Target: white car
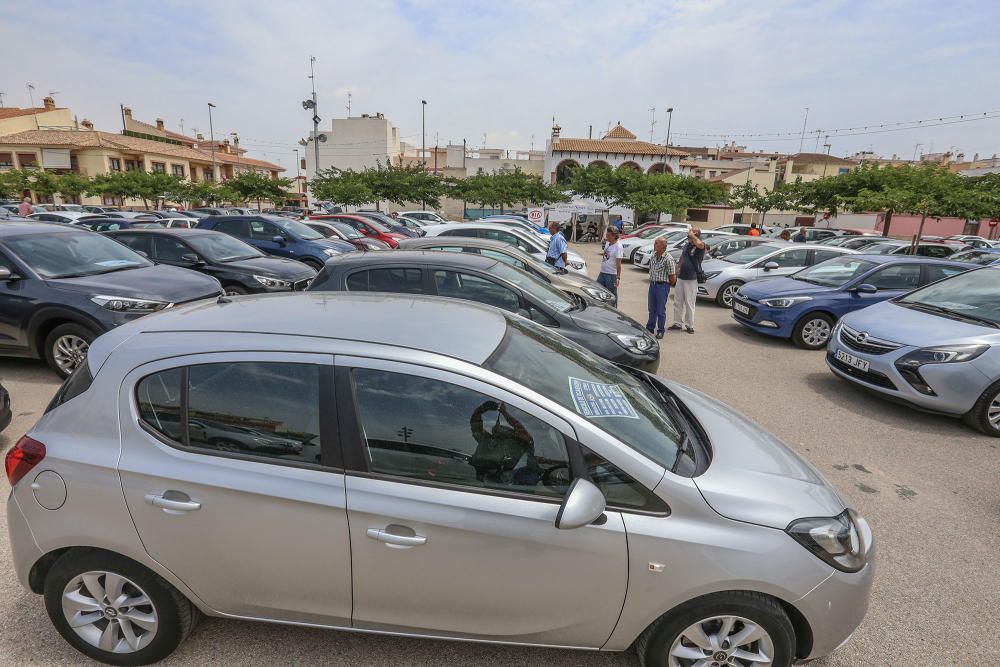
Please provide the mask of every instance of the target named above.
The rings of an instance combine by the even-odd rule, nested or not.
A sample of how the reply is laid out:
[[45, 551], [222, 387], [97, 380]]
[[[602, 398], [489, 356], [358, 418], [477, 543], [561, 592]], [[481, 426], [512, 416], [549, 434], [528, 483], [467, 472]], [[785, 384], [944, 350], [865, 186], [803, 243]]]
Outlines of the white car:
[[[467, 223], [452, 223], [428, 226], [424, 228], [427, 237], [440, 236], [454, 236], [489, 239], [507, 243], [543, 261], [548, 249], [547, 241], [534, 234], [515, 227], [492, 223], [465, 222]], [[567, 254], [569, 262], [567, 269], [572, 272], [587, 275], [586, 262], [580, 254], [568, 249]]]
[[431, 225], [438, 224], [446, 224], [451, 222], [434, 212], [422, 210], [420, 211], [398, 211], [396, 215], [408, 217], [419, 222], [424, 222]]
[[627, 261], [634, 262], [636, 251], [640, 248], [647, 245], [651, 248], [655, 239], [672, 234], [680, 233], [686, 234], [687, 228], [681, 228], [671, 225], [667, 225], [660, 227], [652, 227], [642, 230], [636, 235], [620, 239], [623, 253], [622, 260]]
[[744, 249], [722, 258], [703, 260], [702, 267], [707, 282], [698, 284], [697, 293], [698, 298], [714, 299], [719, 306], [731, 308], [734, 296], [740, 287], [746, 283], [759, 278], [791, 275], [808, 266], [825, 261], [844, 254], [857, 254], [857, 251], [837, 247], [781, 241], [770, 241]]
[[[679, 260], [681, 249], [687, 241], [687, 231], [676, 231], [666, 236], [668, 252], [675, 261]], [[654, 249], [655, 239], [639, 247], [635, 254], [634, 263], [641, 268], [648, 270], [651, 256], [653, 255]], [[705, 241], [715, 238], [730, 237], [738, 236], [737, 234], [712, 230], [703, 230], [700, 237]]]
[[77, 224], [81, 219], [86, 220], [100, 219], [107, 216], [104, 216], [87, 212], [65, 211], [54, 211], [52, 212], [33, 213], [26, 217], [34, 220], [46, 222], [55, 222], [67, 224]]

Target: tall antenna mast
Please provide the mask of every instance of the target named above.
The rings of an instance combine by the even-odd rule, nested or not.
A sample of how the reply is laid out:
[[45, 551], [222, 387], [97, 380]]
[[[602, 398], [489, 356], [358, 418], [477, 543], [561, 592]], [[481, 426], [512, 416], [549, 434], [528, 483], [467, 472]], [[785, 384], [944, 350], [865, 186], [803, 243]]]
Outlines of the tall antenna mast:
[[350, 117], [351, 113], [352, 99], [352, 92], [348, 90], [347, 97], [347, 101], [346, 108], [348, 117]]
[[657, 122], [655, 118], [656, 107], [655, 106], [648, 109], [651, 115], [650, 124], [650, 142], [652, 143], [654, 140], [654, 129]]

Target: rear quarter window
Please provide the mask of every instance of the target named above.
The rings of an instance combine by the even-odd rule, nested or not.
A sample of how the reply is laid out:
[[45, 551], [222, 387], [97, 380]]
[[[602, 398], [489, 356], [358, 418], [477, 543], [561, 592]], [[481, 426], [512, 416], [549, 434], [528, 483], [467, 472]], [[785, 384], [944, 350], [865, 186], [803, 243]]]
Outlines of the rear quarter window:
[[49, 404], [46, 408], [45, 414], [87, 391], [91, 386], [93, 379], [88, 363], [85, 359], [63, 383]]

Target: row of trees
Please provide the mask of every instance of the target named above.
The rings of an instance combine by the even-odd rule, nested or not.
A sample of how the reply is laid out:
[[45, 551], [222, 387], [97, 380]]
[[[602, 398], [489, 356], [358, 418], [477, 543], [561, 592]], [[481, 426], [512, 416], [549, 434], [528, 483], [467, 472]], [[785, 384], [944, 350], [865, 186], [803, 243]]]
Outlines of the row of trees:
[[752, 183], [733, 186], [727, 203], [736, 208], [748, 208], [760, 213], [762, 224], [771, 210], [796, 210], [816, 215], [825, 212], [835, 215], [839, 212], [884, 212], [883, 235], [889, 236], [893, 214], [920, 215], [921, 219], [918, 238], [922, 233], [927, 218], [954, 217], [974, 219], [1000, 216], [1000, 174], [971, 177], [962, 176], [941, 165], [928, 164], [887, 167], [871, 164], [838, 175], [807, 182], [782, 183], [770, 191], [760, 190]]
[[72, 172], [62, 173], [41, 170], [27, 169], [0, 172], [0, 198], [19, 198], [22, 192], [30, 190], [45, 199], [57, 194], [68, 200], [77, 199], [83, 196], [107, 196], [123, 199], [139, 199], [147, 209], [151, 204], [156, 208], [166, 202], [182, 203], [192, 205], [199, 203], [214, 204], [223, 202], [240, 203], [255, 201], [260, 208], [261, 202], [268, 201], [280, 206], [285, 203], [291, 181], [283, 178], [273, 179], [266, 175], [251, 172], [239, 173], [235, 177], [219, 183], [206, 181], [192, 182], [167, 173], [136, 170], [106, 173], [91, 177]]

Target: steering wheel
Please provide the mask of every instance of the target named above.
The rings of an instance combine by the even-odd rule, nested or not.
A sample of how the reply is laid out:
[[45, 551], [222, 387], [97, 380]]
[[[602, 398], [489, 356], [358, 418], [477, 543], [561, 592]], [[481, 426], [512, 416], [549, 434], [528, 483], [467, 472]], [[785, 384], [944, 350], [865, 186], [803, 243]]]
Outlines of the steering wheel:
[[[545, 470], [542, 474], [540, 480], [543, 486], [568, 486], [572, 479], [569, 469], [569, 463], [565, 464], [560, 464]], [[554, 474], [560, 471], [563, 471], [557, 476]]]

